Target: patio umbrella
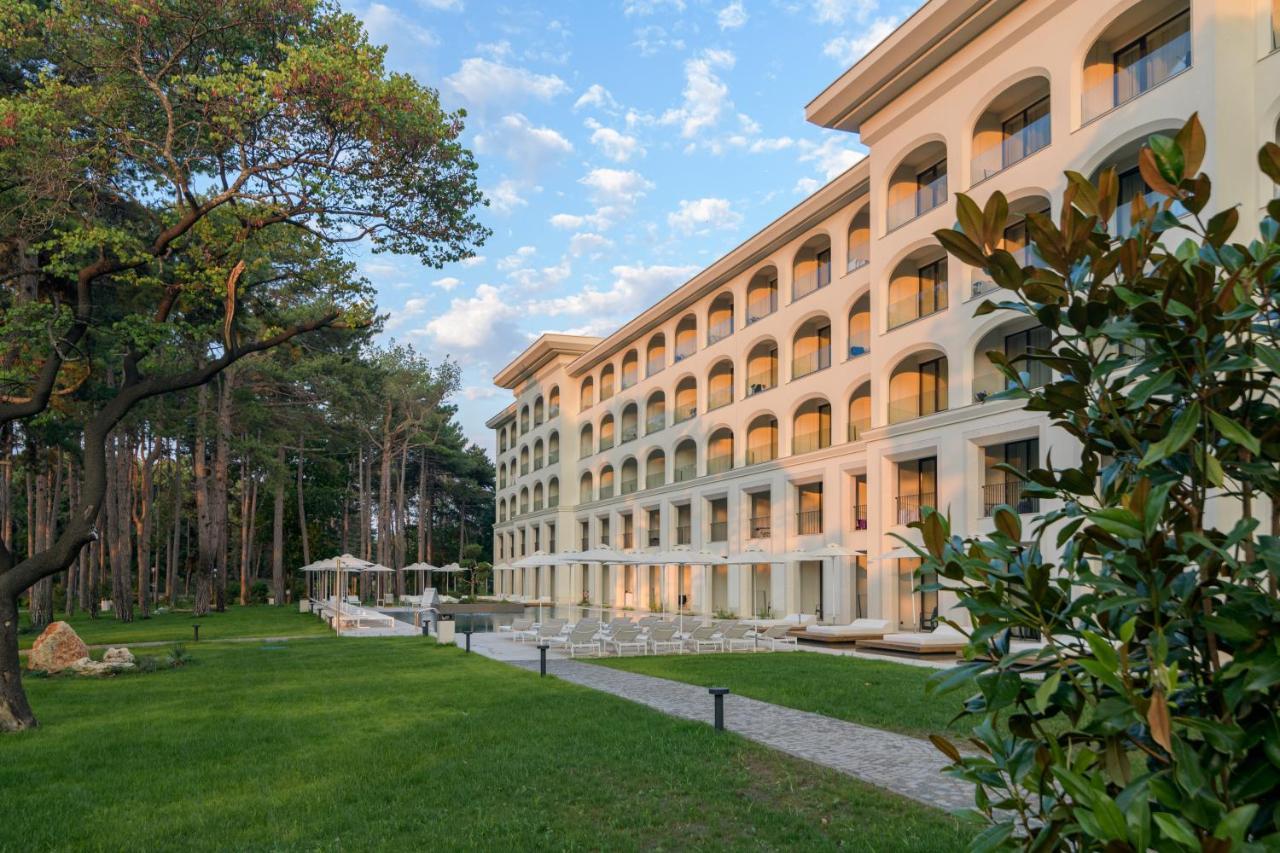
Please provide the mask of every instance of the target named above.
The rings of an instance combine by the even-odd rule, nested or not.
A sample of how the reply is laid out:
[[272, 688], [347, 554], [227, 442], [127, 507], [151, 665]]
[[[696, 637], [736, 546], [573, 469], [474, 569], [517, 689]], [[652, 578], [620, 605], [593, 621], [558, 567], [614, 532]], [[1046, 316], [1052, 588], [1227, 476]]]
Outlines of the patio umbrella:
[[335, 630], [340, 636], [341, 632], [341, 619], [346, 587], [343, 583], [343, 574], [349, 574], [353, 571], [359, 571], [375, 564], [349, 554], [343, 554], [339, 556], [319, 561], [316, 565], [327, 571], [334, 571], [336, 579], [337, 618], [335, 622]]
[[[447, 575], [466, 571], [466, 569], [460, 566], [457, 562], [453, 562], [435, 569], [436, 572], [444, 573]], [[446, 578], [446, 582], [448, 582], [448, 578]]]

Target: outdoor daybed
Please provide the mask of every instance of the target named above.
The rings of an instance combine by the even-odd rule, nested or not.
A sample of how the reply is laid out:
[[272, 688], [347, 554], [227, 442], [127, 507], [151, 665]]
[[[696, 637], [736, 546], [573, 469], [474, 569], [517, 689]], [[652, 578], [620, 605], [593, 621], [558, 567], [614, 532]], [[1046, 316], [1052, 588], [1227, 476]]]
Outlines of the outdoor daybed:
[[809, 625], [798, 635], [803, 639], [827, 643], [847, 643], [862, 640], [882, 639], [889, 630], [889, 621], [882, 619], [865, 619], [858, 619], [847, 625]]
[[932, 632], [915, 632], [889, 633], [878, 639], [857, 640], [856, 645], [860, 648], [880, 649], [918, 654], [954, 654], [962, 650], [967, 644], [967, 637], [947, 624], [941, 624]]

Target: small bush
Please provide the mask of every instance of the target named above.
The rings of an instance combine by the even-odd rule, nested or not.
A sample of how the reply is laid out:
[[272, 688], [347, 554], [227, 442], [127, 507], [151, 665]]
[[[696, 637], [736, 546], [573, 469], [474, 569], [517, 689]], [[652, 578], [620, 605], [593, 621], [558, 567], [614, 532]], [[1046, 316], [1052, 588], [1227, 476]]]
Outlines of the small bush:
[[159, 659], [155, 656], [140, 656], [135, 659], [137, 672], [145, 674], [157, 672], [160, 668], [160, 664]]
[[175, 644], [168, 652], [166, 656], [166, 660], [169, 666], [173, 668], [178, 668], [184, 666], [190, 662], [190, 658], [183, 644]]

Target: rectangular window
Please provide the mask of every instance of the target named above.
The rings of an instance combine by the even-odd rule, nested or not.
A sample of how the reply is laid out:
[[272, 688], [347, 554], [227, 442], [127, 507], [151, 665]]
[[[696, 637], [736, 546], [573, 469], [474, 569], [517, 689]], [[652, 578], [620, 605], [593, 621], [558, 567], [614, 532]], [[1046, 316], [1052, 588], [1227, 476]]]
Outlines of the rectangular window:
[[1048, 145], [1050, 140], [1050, 102], [1047, 96], [1006, 119], [1002, 124], [1002, 167], [1007, 168]]
[[1045, 351], [1050, 345], [1050, 333], [1044, 326], [1038, 326], [1031, 329], [1007, 335], [1004, 342], [1004, 354], [1014, 368], [1020, 373], [1025, 384], [1031, 387], [1041, 387], [1050, 381], [1051, 369], [1040, 361], [1029, 361], [1025, 358], [1031, 350]]
[[919, 412], [922, 416], [945, 410], [948, 406], [947, 393], [947, 367], [944, 359], [938, 358], [920, 363], [919, 370], [920, 383], [919, 388]]
[[990, 516], [995, 507], [1002, 504], [1010, 506], [1020, 513], [1030, 513], [1039, 511], [1039, 503], [1037, 498], [1022, 496], [1024, 481], [999, 466], [1007, 465], [1023, 473], [1038, 465], [1038, 439], [1029, 439], [995, 445], [985, 448], [984, 456], [985, 476], [983, 491], [983, 516]]
[[947, 260], [943, 258], [918, 269], [918, 295], [919, 304], [918, 316], [922, 317], [946, 309], [948, 304], [947, 271]]
[[831, 257], [830, 248], [818, 252], [816, 256], [816, 265], [817, 287], [821, 288], [831, 283], [832, 276]]
[[936, 507], [937, 499], [937, 457], [928, 457], [898, 464], [897, 524], [902, 525], [909, 524], [919, 520], [921, 516], [921, 508], [925, 506]]
[[916, 180], [916, 216], [920, 215], [935, 208], [946, 200], [947, 190], [946, 185], [947, 163], [945, 158], [917, 173]]

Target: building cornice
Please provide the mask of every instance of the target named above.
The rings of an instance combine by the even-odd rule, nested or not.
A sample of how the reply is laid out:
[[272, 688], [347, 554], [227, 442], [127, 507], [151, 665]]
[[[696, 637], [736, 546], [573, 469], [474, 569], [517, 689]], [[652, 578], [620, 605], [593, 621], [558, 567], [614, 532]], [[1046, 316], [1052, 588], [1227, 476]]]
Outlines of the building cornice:
[[542, 368], [559, 356], [577, 357], [590, 350], [602, 340], [596, 337], [551, 333], [545, 333], [538, 338], [528, 347], [498, 372], [494, 377], [495, 384], [502, 388], [513, 389], [524, 380], [534, 375]]

